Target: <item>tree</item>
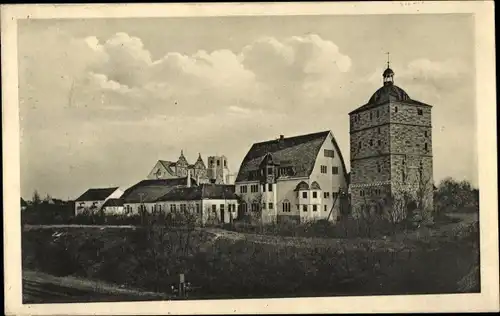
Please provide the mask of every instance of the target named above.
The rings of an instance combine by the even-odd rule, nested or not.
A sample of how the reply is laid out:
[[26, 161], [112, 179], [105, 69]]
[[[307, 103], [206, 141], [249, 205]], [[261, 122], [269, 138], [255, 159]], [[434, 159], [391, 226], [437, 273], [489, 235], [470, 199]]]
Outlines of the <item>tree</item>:
[[35, 190], [32, 197], [32, 204], [35, 206], [40, 204], [41, 203], [41, 199], [39, 194], [37, 190]]

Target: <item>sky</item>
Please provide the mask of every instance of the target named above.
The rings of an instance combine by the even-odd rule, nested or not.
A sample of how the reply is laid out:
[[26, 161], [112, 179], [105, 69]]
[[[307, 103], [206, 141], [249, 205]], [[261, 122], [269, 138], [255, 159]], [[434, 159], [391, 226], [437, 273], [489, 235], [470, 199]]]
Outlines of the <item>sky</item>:
[[21, 195], [29, 200], [34, 191], [65, 199], [74, 199], [90, 187], [129, 186], [145, 178], [158, 159], [177, 160], [182, 149], [189, 163], [194, 163], [199, 152], [205, 160], [210, 155], [226, 155], [232, 172], [237, 172], [242, 159], [254, 142], [331, 129], [340, 147], [349, 170], [349, 112], [364, 104], [382, 84], [382, 75], [389, 52], [396, 85], [404, 89], [411, 98], [433, 105], [434, 182], [451, 177], [477, 185], [477, 159], [473, 16], [463, 14], [409, 15], [211, 17], [21, 20], [18, 25], [18, 48], [21, 172]]

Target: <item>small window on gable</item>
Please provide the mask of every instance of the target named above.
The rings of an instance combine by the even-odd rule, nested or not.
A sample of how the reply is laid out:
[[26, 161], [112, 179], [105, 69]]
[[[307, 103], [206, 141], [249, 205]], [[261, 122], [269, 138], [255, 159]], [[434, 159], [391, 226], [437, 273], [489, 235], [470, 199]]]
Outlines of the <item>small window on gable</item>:
[[398, 108], [397, 105], [394, 109], [394, 112], [397, 113], [398, 112]]
[[332, 169], [332, 174], [336, 174], [335, 175], [339, 173], [339, 168], [337, 166], [333, 166]]
[[417, 109], [417, 114], [419, 115], [423, 115], [423, 110], [421, 109]]

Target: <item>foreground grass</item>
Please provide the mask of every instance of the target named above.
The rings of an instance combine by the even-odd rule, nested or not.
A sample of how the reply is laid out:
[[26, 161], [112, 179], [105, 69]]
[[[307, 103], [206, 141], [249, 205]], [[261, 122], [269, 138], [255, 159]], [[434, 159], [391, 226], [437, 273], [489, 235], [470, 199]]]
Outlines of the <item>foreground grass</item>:
[[146, 291], [168, 292], [171, 284], [177, 281], [178, 273], [185, 273], [189, 281], [199, 289], [190, 296], [196, 298], [268, 297], [395, 294], [454, 293], [461, 291], [474, 292], [479, 291], [479, 274], [471, 272], [479, 266], [478, 235], [471, 223], [462, 220], [459, 225], [440, 226], [387, 239], [360, 238], [356, 239], [308, 238], [282, 237], [230, 232], [218, 229], [196, 230], [187, 239], [185, 234], [176, 232], [163, 232], [148, 239], [142, 230], [118, 229], [109, 230], [91, 229], [54, 229], [65, 234], [53, 237], [54, 230], [27, 231], [23, 233], [23, 268], [34, 269], [55, 275], [68, 275], [101, 280]]

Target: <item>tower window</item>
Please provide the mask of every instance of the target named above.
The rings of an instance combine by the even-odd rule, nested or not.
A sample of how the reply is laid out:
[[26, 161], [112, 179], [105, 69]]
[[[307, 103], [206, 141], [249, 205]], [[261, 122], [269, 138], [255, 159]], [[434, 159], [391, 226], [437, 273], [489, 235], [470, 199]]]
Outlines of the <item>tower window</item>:
[[424, 131], [424, 136], [427, 137], [428, 136], [428, 132], [426, 131]]
[[423, 115], [423, 110], [421, 109], [417, 109], [417, 114], [419, 115]]
[[424, 143], [424, 150], [427, 151], [428, 151], [428, 144], [426, 143]]
[[364, 191], [362, 190], [360, 190], [360, 196], [364, 196]]
[[381, 171], [381, 166], [379, 165], [377, 165], [378, 172], [380, 173]]
[[381, 144], [381, 140], [378, 140], [377, 143], [379, 147]]
[[370, 112], [370, 120], [372, 120], [372, 112]]
[[362, 148], [362, 142], [360, 140], [359, 145], [359, 146], [357, 147]]
[[224, 160], [224, 165], [225, 169], [227, 166], [227, 162], [228, 161]]
[[376, 112], [376, 116], [378, 119], [379, 115], [379, 110], [377, 110]]
[[397, 113], [398, 112], [398, 108], [397, 105], [394, 109], [394, 112]]
[[381, 130], [379, 126], [377, 129], [378, 134], [382, 133], [381, 132]]
[[373, 146], [373, 141], [371, 138], [369, 142], [370, 146]]
[[272, 192], [273, 191], [273, 187], [272, 183], [269, 183], [268, 186], [268, 192]]
[[217, 160], [217, 166], [220, 166], [220, 160]]

